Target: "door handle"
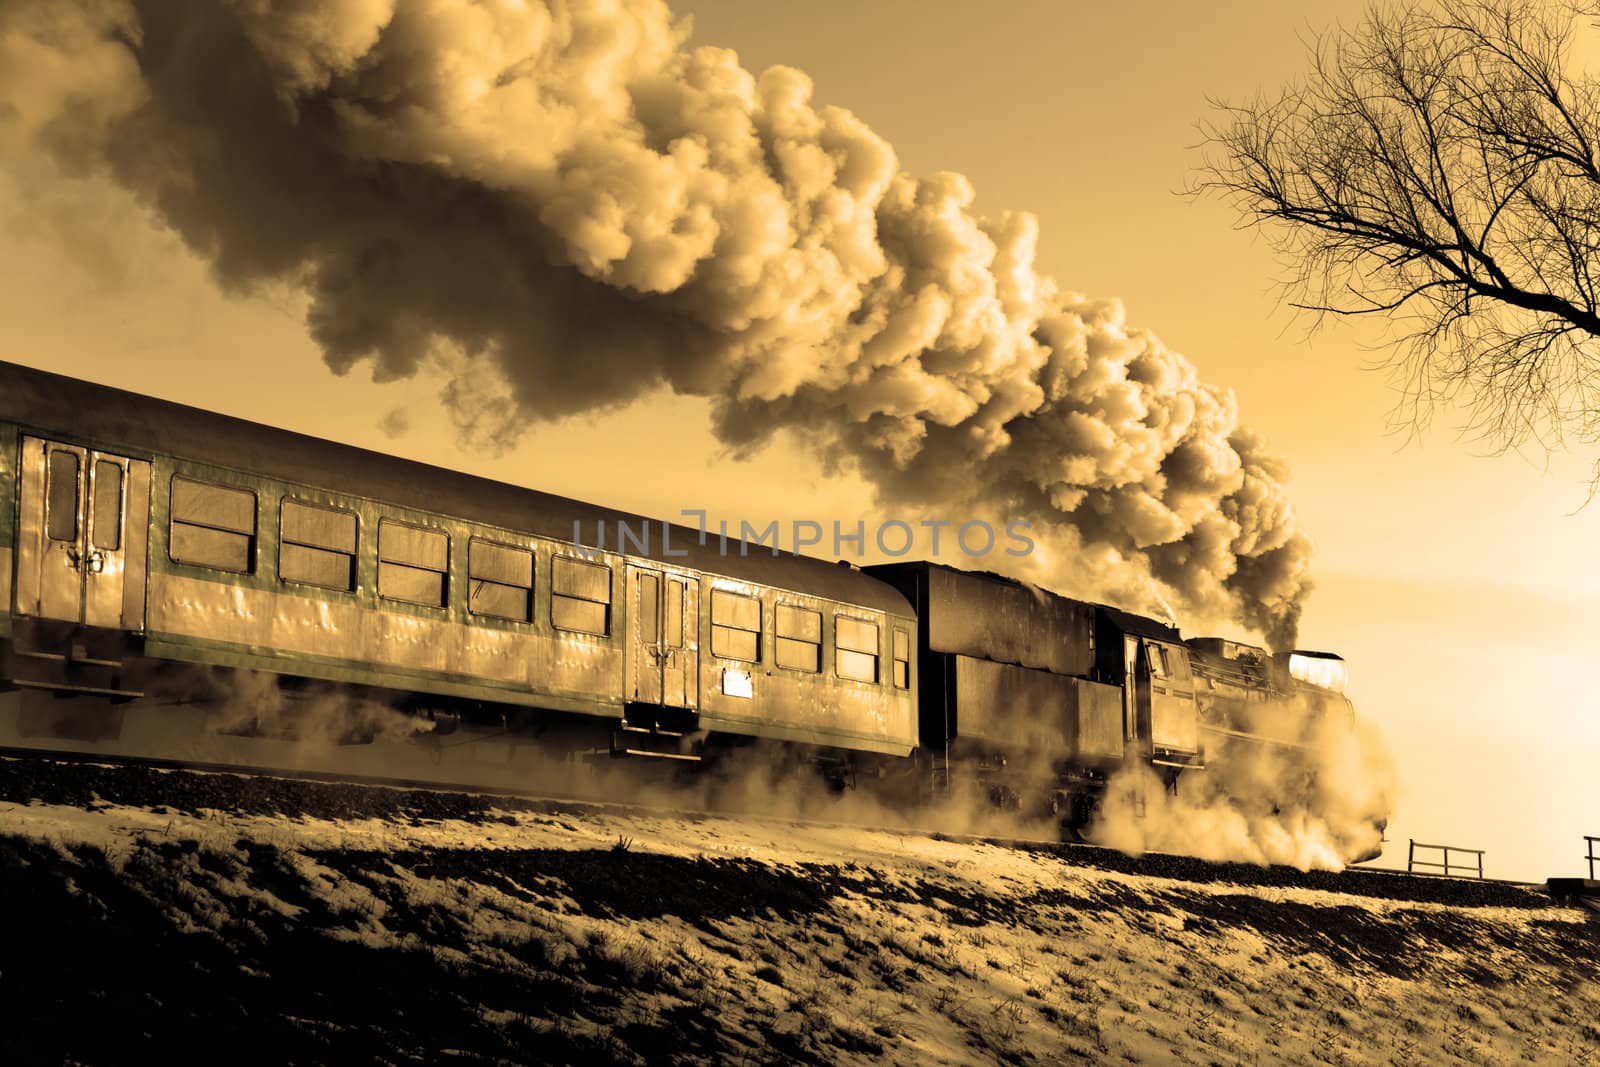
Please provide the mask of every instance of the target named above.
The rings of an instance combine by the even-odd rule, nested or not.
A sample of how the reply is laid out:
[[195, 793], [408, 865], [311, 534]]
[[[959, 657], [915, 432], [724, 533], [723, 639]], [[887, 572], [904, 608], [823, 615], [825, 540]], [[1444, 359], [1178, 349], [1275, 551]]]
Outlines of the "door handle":
[[87, 574], [98, 574], [103, 573], [106, 562], [106, 555], [103, 551], [95, 550], [85, 553], [80, 553], [75, 546], [67, 545], [60, 546], [66, 557], [67, 566], [71, 569], [80, 570]]

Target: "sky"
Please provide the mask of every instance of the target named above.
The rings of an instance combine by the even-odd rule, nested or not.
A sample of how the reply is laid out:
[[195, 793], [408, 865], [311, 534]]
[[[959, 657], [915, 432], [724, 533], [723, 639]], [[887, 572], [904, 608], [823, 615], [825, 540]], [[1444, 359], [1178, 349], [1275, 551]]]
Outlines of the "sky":
[[[1281, 85], [1304, 67], [1303, 36], [1360, 10], [1356, 3], [1096, 4], [1027, 2], [983, 11], [950, 2], [764, 4], [679, 0], [673, 11], [694, 16], [694, 42], [732, 48], [746, 69], [797, 66], [815, 81], [815, 102], [848, 108], [894, 148], [900, 168], [920, 177], [955, 170], [971, 180], [978, 214], [1024, 209], [1039, 219], [1038, 268], [1068, 290], [1122, 300], [1128, 315], [1236, 395], [1244, 422], [1260, 430], [1294, 473], [1287, 492], [1315, 552], [1298, 645], [1341, 653], [1350, 663], [1351, 695], [1393, 747], [1402, 785], [1384, 864], [1404, 863], [1407, 839], [1484, 849], [1488, 875], [1529, 879], [1582, 872], [1583, 834], [1600, 834], [1600, 800], [1591, 786], [1600, 760], [1600, 699], [1591, 685], [1600, 505], [1585, 508], [1594, 454], [1494, 455], [1455, 432], [1449, 411], [1418, 437], [1392, 431], [1396, 392], [1372, 364], [1384, 356], [1378, 332], [1337, 323], [1315, 334], [1278, 300], [1282, 263], [1220, 203], [1178, 195], [1199, 162], [1197, 125], [1214, 98], [1238, 100]], [[38, 153], [10, 151], [0, 172], [0, 357], [657, 517], [696, 507], [732, 521], [878, 515], [865, 480], [832, 472], [788, 438], [742, 459], [712, 433], [708, 401], [656, 387], [622, 408], [535, 424], [504, 453], [462, 440], [439, 396], [438, 373], [374, 383], [371, 363], [332, 376], [305, 325], [306, 297], [284, 284], [241, 284], [204, 264], [143, 205], [100, 178], [64, 178]]]

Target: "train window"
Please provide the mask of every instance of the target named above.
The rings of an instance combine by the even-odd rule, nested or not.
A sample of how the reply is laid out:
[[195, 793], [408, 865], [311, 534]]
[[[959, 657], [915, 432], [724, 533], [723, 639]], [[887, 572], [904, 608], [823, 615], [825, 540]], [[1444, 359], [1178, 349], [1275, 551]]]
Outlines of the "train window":
[[443, 531], [382, 519], [379, 524], [379, 560], [378, 583], [380, 596], [387, 599], [442, 609], [448, 602], [448, 577], [449, 537]]
[[552, 560], [552, 624], [559, 629], [605, 636], [609, 634], [612, 574], [608, 566], [590, 563], [569, 557], [557, 556]]
[[660, 641], [660, 575], [653, 573], [641, 572], [636, 575], [638, 593], [637, 610], [637, 629], [639, 642], [648, 645], [657, 645]]
[[280, 580], [346, 592], [354, 590], [358, 527], [358, 517], [352, 512], [304, 503], [286, 498], [281, 503], [279, 570]]
[[713, 590], [711, 596], [711, 651], [713, 656], [751, 662], [760, 660], [761, 603], [755, 598], [723, 590]]
[[1174, 680], [1179, 682], [1190, 681], [1191, 675], [1186, 650], [1178, 648], [1166, 648], [1165, 653], [1165, 658], [1170, 677]]
[[64, 541], [77, 541], [78, 535], [79, 478], [80, 474], [79, 456], [69, 451], [53, 451], [49, 454], [47, 504], [47, 534], [50, 539]]
[[836, 614], [836, 674], [841, 678], [874, 683], [878, 682], [879, 640], [879, 628], [877, 624]]
[[822, 617], [819, 611], [779, 603], [775, 609], [775, 626], [776, 634], [775, 659], [779, 667], [819, 673], [821, 665], [821, 643]]
[[909, 689], [910, 676], [909, 672], [910, 650], [909, 634], [907, 630], [897, 627], [893, 631], [893, 640], [892, 675], [894, 688]]
[[1151, 673], [1154, 678], [1164, 679], [1167, 675], [1164, 652], [1165, 650], [1159, 645], [1151, 644], [1146, 646]]
[[468, 608], [474, 614], [527, 623], [532, 621], [532, 603], [534, 556], [531, 550], [497, 544], [473, 538], [469, 544], [469, 585]]
[[664, 615], [665, 630], [663, 642], [667, 648], [682, 648], [684, 644], [685, 584], [683, 580], [675, 578], [667, 578], [667, 597]]
[[239, 573], [253, 573], [257, 522], [257, 501], [254, 492], [173, 476], [171, 487], [169, 555], [174, 562]]
[[91, 542], [94, 548], [117, 552], [121, 548], [122, 516], [123, 467], [118, 463], [110, 460], [100, 460], [95, 463], [93, 483], [94, 507], [92, 518]]

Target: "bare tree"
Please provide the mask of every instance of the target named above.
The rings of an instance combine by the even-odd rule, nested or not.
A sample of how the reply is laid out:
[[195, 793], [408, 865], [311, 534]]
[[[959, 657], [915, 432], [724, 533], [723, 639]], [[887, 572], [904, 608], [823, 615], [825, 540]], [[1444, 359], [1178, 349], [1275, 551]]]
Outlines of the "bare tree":
[[1544, 0], [1442, 0], [1426, 10], [1403, 4], [1374, 7], [1358, 25], [1312, 38], [1310, 74], [1279, 94], [1242, 106], [1217, 105], [1220, 113], [1202, 126], [1208, 153], [1193, 191], [1221, 193], [1238, 207], [1244, 226], [1259, 225], [1291, 265], [1290, 303], [1318, 314], [1386, 316], [1397, 343], [1389, 363], [1403, 387], [1400, 414], [1413, 427], [1423, 427], [1440, 402], [1465, 404], [1470, 426], [1502, 449], [1534, 440], [1549, 449], [1572, 437], [1589, 445], [1600, 440], [1600, 210], [1600, 83], [1575, 66], [1574, 36], [1586, 12]]

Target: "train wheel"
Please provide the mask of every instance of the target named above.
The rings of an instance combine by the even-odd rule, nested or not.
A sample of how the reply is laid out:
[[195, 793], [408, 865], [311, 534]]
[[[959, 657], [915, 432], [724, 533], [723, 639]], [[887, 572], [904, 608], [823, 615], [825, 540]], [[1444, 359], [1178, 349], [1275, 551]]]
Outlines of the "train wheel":
[[1049, 817], [1056, 818], [1064, 823], [1070, 820], [1073, 811], [1074, 801], [1072, 794], [1061, 790], [1053, 790], [1046, 796], [1043, 807], [1045, 814]]
[[1066, 795], [1064, 814], [1061, 825], [1063, 839], [1074, 842], [1091, 843], [1089, 832], [1093, 826], [1099, 813], [1100, 800], [1098, 796], [1073, 793]]
[[1009, 811], [1019, 810], [1021, 806], [1021, 798], [1016, 790], [1005, 784], [995, 784], [990, 787], [989, 792], [990, 801], [996, 808]]

